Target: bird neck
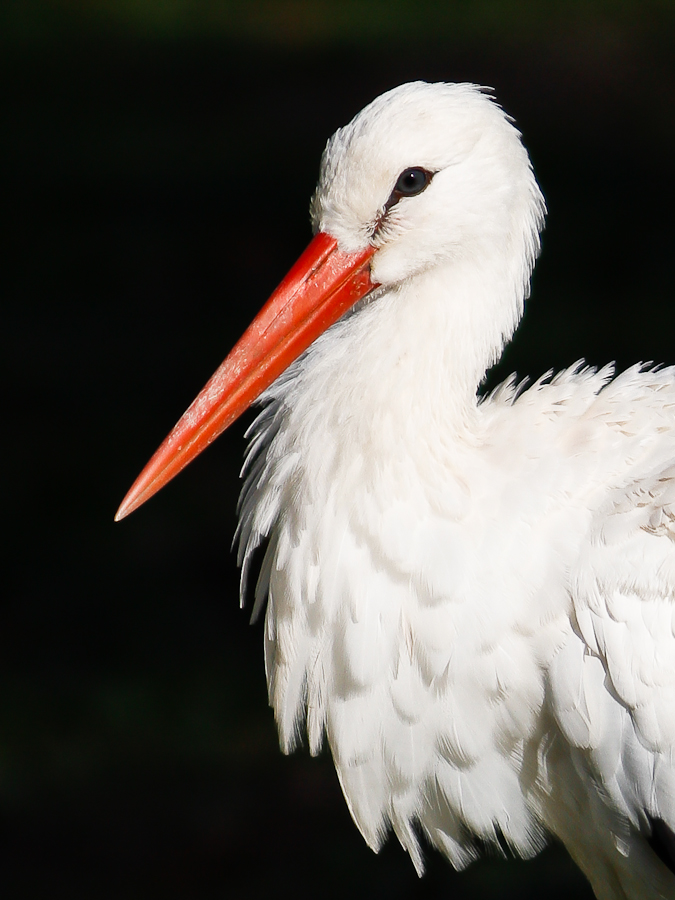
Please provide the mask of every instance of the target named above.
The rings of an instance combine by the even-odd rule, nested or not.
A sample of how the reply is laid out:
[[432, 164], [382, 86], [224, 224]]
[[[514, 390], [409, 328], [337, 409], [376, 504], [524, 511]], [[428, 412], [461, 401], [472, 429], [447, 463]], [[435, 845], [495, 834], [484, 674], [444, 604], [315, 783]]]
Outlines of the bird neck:
[[382, 292], [370, 303], [338, 323], [315, 343], [286, 387], [285, 404], [293, 420], [314, 426], [333, 423], [341, 434], [351, 433], [360, 443], [366, 437], [369, 443], [378, 432], [383, 436], [377, 443], [408, 438], [412, 441], [441, 439], [443, 443], [475, 434], [478, 419], [477, 390], [487, 370], [499, 357], [506, 340], [512, 335], [523, 309], [524, 281], [522, 271], [510, 270], [497, 254], [482, 254], [480, 267], [467, 258], [439, 265]]

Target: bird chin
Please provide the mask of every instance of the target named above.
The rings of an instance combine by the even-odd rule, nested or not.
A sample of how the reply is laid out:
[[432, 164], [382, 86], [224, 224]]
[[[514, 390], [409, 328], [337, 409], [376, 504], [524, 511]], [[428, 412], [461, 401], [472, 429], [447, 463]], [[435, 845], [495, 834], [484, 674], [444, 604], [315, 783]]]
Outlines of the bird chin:
[[380, 284], [358, 301], [344, 314], [343, 319], [347, 319], [357, 313], [365, 307], [377, 301], [393, 287], [390, 285], [382, 285]]

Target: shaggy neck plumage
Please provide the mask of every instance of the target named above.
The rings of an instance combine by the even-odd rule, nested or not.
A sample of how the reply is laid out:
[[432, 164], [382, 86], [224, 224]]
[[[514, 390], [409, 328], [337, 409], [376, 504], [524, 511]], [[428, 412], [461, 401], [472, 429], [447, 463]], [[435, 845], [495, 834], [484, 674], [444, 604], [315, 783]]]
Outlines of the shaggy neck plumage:
[[[448, 261], [383, 292], [370, 304], [344, 319], [318, 340], [287, 382], [284, 400], [288, 410], [288, 425], [305, 430], [307, 438], [320, 423], [336, 426], [345, 438], [345, 430], [357, 438], [385, 427], [388, 436], [425, 441], [430, 434], [462, 435], [474, 429], [477, 389], [488, 368], [499, 358], [505, 342], [511, 337], [522, 312], [525, 284], [524, 271], [511, 269], [498, 251], [491, 254], [483, 254], [480, 267], [472, 259]], [[437, 421], [440, 427], [428, 427]]]

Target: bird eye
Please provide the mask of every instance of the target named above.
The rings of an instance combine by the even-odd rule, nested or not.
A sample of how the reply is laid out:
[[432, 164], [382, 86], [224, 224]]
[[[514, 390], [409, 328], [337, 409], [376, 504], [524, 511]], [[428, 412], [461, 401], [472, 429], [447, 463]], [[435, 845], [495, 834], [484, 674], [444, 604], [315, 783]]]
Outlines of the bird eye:
[[434, 173], [421, 167], [411, 167], [404, 170], [399, 176], [392, 192], [374, 224], [372, 234], [377, 235], [384, 223], [389, 210], [398, 203], [401, 198], [415, 196], [424, 191], [433, 177]]
[[432, 177], [432, 173], [425, 169], [420, 167], [411, 167], [403, 171], [398, 178], [392, 194], [398, 195], [397, 199], [401, 197], [414, 196], [420, 193], [427, 187], [430, 182]]

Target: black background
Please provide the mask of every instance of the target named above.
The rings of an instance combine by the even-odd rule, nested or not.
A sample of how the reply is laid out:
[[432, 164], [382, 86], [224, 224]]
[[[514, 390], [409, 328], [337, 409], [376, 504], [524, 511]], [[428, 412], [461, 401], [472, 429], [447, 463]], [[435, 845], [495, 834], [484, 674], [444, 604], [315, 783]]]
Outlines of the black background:
[[297, 897], [541, 897], [590, 896], [590, 890], [560, 848], [527, 863], [488, 860], [459, 875], [429, 851], [429, 873], [421, 882], [393, 839], [378, 857], [368, 851], [348, 817], [329, 757], [281, 756], [265, 694], [261, 632], [237, 606], [238, 573], [230, 551], [246, 417], [158, 497], [122, 524], [113, 525], [114, 510], [141, 467], [309, 239], [307, 208], [325, 138], [379, 92], [409, 79], [466, 80], [491, 85], [524, 134], [549, 206], [548, 225], [525, 322], [490, 384], [514, 370], [534, 376], [584, 357], [596, 365], [615, 359], [621, 368], [641, 359], [675, 363], [673, 254], [675, 44], [671, 3], [551, 4], [551, 15], [537, 17], [534, 3], [468, 4], [329, 2], [251, 3], [260, 15], [198, 16], [219, 4], [173, 4], [184, 12], [166, 18], [166, 4], [141, 2], [116, 16], [113, 4], [15, 3], [2, 23], [2, 237], [5, 579], [0, 625], [0, 875], [13, 897], [162, 898], [258, 897], [288, 888]]

